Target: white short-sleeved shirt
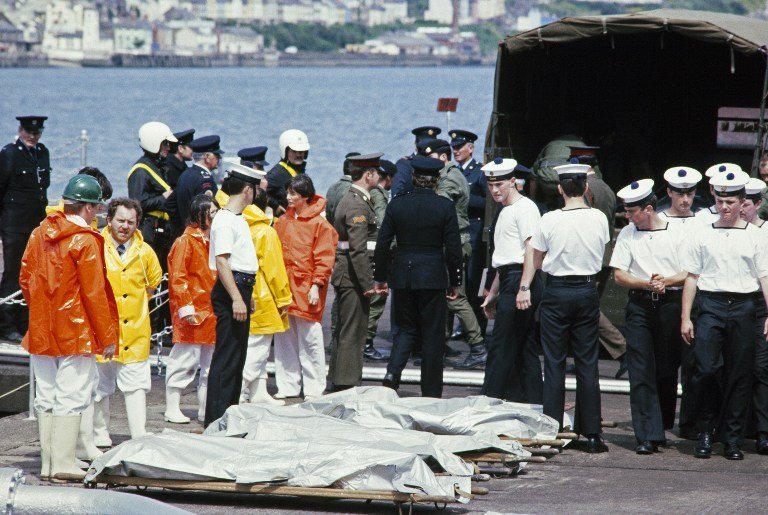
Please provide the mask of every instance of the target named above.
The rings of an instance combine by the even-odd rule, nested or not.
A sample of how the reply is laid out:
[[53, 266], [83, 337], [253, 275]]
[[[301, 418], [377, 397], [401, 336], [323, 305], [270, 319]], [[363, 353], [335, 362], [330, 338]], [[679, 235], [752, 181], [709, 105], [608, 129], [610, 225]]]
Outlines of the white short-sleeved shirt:
[[606, 244], [611, 240], [606, 216], [600, 211], [593, 208], [578, 208], [568, 210], [558, 209], [544, 214], [541, 219], [540, 230], [532, 239], [533, 248], [546, 253], [542, 266], [542, 270], [553, 276], [580, 275], [593, 275], [601, 271]]
[[682, 223], [666, 222], [665, 229], [649, 230], [641, 230], [631, 223], [622, 229], [616, 241], [610, 263], [611, 267], [627, 272], [638, 278], [646, 281], [650, 280], [653, 274], [659, 274], [665, 277], [670, 277], [681, 272], [682, 268], [680, 262], [680, 249], [685, 239], [687, 227]]
[[719, 220], [720, 215], [717, 212], [714, 206], [710, 206], [697, 211], [695, 214], [696, 219], [705, 225], [708, 225], [714, 223]]
[[495, 269], [500, 266], [512, 264], [522, 264], [524, 260], [525, 242], [528, 238], [532, 238], [539, 229], [541, 216], [535, 203], [527, 197], [521, 197], [512, 204], [503, 207], [496, 222], [494, 234], [494, 252], [492, 258], [492, 265]]
[[209, 265], [210, 270], [216, 270], [215, 256], [226, 254], [230, 255], [228, 259], [230, 266], [233, 271], [255, 274], [258, 270], [258, 261], [248, 225], [243, 216], [235, 214], [225, 208], [218, 211], [212, 222], [210, 236]]
[[698, 288], [703, 291], [717, 292], [748, 293], [757, 291], [759, 286], [758, 278], [768, 276], [768, 257], [765, 252], [767, 240], [762, 230], [753, 224], [747, 224], [746, 228], [716, 228], [711, 225], [703, 228], [690, 235], [687, 247], [681, 256], [681, 264], [684, 271], [699, 275]]

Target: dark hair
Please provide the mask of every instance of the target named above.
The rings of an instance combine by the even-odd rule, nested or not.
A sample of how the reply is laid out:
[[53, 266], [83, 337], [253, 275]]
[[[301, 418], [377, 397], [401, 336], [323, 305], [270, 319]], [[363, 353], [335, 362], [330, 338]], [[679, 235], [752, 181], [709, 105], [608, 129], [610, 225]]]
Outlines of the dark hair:
[[435, 189], [439, 181], [439, 176], [430, 176], [417, 174], [413, 174], [412, 179], [413, 185], [420, 188]]
[[365, 173], [371, 170], [377, 170], [377, 168], [372, 166], [364, 167], [360, 167], [354, 165], [350, 167], [349, 174], [352, 180], [352, 181], [356, 181], [360, 180]]
[[195, 196], [190, 204], [188, 224], [194, 227], [197, 227], [205, 231], [208, 227], [208, 217], [211, 205], [215, 205], [218, 209], [219, 205], [218, 202], [210, 196], [206, 194], [200, 194]]
[[362, 155], [358, 152], [351, 152], [347, 154], [346, 153], [345, 159], [343, 165], [343, 174], [346, 175], [351, 175], [352, 162], [348, 159], [351, 157], [358, 156]]
[[255, 205], [263, 211], [265, 211], [267, 207], [268, 203], [268, 198], [267, 193], [264, 189], [260, 188], [256, 188], [253, 200], [253, 204]]
[[644, 210], [647, 206], [651, 206], [654, 211], [656, 211], [657, 206], [658, 202], [657, 196], [654, 194], [647, 198], [642, 204], [639, 204], [635, 207], [639, 207]]
[[86, 166], [78, 171], [78, 174], [88, 175], [96, 179], [101, 189], [102, 193], [101, 200], [107, 200], [111, 198], [113, 193], [113, 189], [111, 183], [104, 173], [95, 167], [90, 167]]
[[310, 201], [314, 198], [316, 191], [311, 178], [305, 174], [299, 174], [292, 179], [287, 185], [287, 189], [289, 189]]
[[226, 194], [231, 196], [239, 194], [244, 190], [246, 186], [253, 185], [248, 182], [233, 176], [227, 176], [222, 183], [221, 190]]
[[139, 201], [125, 197], [118, 197], [110, 201], [107, 208], [107, 218], [111, 220], [114, 216], [118, 207], [123, 207], [127, 209], [135, 210], [137, 217], [137, 224], [141, 221], [142, 215], [142, 211]]
[[87, 205], [87, 203], [81, 202], [77, 202], [70, 204], [63, 204], [63, 210], [64, 214], [75, 215], [79, 213], [83, 206]]
[[181, 143], [177, 141], [175, 142], [169, 142], [170, 146], [169, 153], [169, 155], [173, 155], [177, 153], [180, 145]]
[[561, 187], [565, 195], [571, 198], [576, 197], [583, 196], [586, 189], [586, 176], [565, 178], [560, 180]]

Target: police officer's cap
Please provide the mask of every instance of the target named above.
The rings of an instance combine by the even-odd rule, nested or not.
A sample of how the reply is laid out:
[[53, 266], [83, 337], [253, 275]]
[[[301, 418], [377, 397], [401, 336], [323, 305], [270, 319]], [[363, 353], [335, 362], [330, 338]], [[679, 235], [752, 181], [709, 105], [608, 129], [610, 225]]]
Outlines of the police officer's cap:
[[701, 180], [702, 176], [700, 172], [690, 167], [681, 166], [678, 166], [667, 169], [664, 173], [664, 178], [668, 184], [669, 189], [681, 193], [687, 193], [695, 189], [697, 185]]
[[225, 171], [229, 176], [257, 185], [259, 184], [261, 179], [266, 175], [266, 172], [261, 170], [256, 170], [252, 168], [236, 162], [227, 162], [224, 167]]
[[741, 170], [729, 171], [719, 173], [710, 179], [710, 184], [713, 188], [716, 196], [725, 197], [732, 196], [736, 196], [745, 192], [745, 187], [749, 180], [749, 175], [745, 172]]
[[366, 169], [370, 168], [374, 168], [378, 169], [380, 166], [380, 159], [383, 153], [371, 153], [371, 154], [352, 156], [348, 157], [349, 162], [353, 165], [359, 168]]
[[379, 170], [380, 175], [389, 176], [394, 176], [397, 171], [397, 167], [393, 162], [386, 160], [381, 160]]
[[16, 119], [20, 122], [20, 126], [26, 131], [31, 133], [40, 132], [44, 129], [44, 123], [48, 118], [47, 116], [29, 115], [24, 116], [17, 116]]
[[179, 144], [182, 145], [189, 146], [192, 141], [194, 137], [195, 129], [189, 129], [173, 133], [174, 137], [177, 139]]
[[601, 147], [596, 146], [578, 145], [568, 146], [570, 150], [569, 160], [576, 159], [578, 163], [585, 164], [594, 164], [597, 159], [596, 151]]
[[451, 151], [450, 144], [446, 140], [438, 139], [423, 139], [417, 145], [418, 153], [423, 156], [428, 156], [433, 153], [445, 153], [450, 155]]
[[642, 180], [635, 181], [621, 189], [616, 195], [623, 201], [625, 207], [643, 206], [654, 194], [653, 187], [655, 182], [651, 179], [640, 179]]
[[243, 160], [252, 162], [261, 166], [265, 167], [269, 165], [265, 158], [268, 147], [264, 146], [257, 146], [242, 149], [238, 151], [237, 156]]
[[753, 178], [751, 176], [745, 187], [746, 198], [754, 201], [755, 202], [762, 200], [762, 192], [766, 187], [766, 183], [758, 178]]
[[439, 177], [439, 171], [443, 168], [444, 164], [441, 160], [423, 156], [417, 156], [410, 160], [413, 169], [413, 173], [417, 175]]
[[96, 179], [88, 175], [78, 174], [70, 178], [63, 192], [62, 197], [65, 204], [73, 204], [79, 202], [94, 204], [103, 204], [101, 187]]
[[486, 164], [481, 168], [488, 182], [493, 182], [511, 179], [515, 177], [515, 170], [517, 166], [517, 161], [514, 159], [497, 157], [496, 159]]
[[731, 163], [720, 163], [712, 166], [708, 168], [705, 172], [706, 177], [711, 178], [719, 174], [719, 173], [728, 172], [742, 171], [742, 169], [739, 165]]
[[574, 157], [569, 164], [562, 165], [554, 167], [554, 169], [557, 173], [559, 179], [569, 179], [581, 177], [586, 177], [586, 173], [591, 169], [591, 166], [586, 164], [579, 164]]
[[220, 137], [217, 135], [208, 135], [210, 136], [205, 136], [192, 140], [189, 145], [195, 153], [203, 154], [204, 153], [213, 153], [218, 155], [225, 154], [220, 148]]
[[514, 174], [517, 179], [527, 179], [530, 175], [532, 173], [531, 169], [530, 169], [519, 163], [517, 163], [515, 167]]
[[465, 143], [474, 143], [478, 139], [477, 135], [469, 131], [457, 129], [448, 131], [451, 138], [450, 144], [453, 149], [462, 147]]
[[429, 139], [434, 138], [441, 133], [441, 129], [439, 127], [431, 126], [424, 126], [415, 128], [410, 132], [416, 137], [417, 142], [423, 139]]

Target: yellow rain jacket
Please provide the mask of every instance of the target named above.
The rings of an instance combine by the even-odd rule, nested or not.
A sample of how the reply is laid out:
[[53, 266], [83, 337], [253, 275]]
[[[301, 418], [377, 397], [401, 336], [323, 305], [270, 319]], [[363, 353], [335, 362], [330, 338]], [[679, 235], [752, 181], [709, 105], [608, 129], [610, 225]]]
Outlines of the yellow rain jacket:
[[105, 260], [108, 279], [112, 287], [118, 309], [120, 334], [119, 343], [120, 348], [118, 360], [123, 363], [142, 362], [149, 358], [151, 331], [147, 288], [157, 289], [162, 279], [163, 273], [158, 258], [149, 245], [145, 243], [139, 229], [135, 232], [130, 245], [126, 251], [125, 260], [121, 258], [110, 235], [109, 227], [103, 229]]

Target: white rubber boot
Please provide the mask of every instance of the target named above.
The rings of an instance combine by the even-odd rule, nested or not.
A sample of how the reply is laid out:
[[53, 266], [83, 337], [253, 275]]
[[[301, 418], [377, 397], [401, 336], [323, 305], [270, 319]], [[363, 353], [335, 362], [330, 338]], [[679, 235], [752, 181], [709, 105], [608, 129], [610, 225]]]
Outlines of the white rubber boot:
[[146, 394], [142, 389], [130, 392], [124, 392], [125, 403], [127, 418], [130, 433], [132, 439], [138, 438], [150, 434], [145, 430], [146, 422]]
[[51, 476], [54, 481], [83, 481], [86, 472], [79, 468], [75, 467], [75, 449], [80, 429], [80, 424], [81, 414], [71, 415], [53, 416], [51, 427]]
[[36, 416], [37, 416], [41, 454], [41, 471], [40, 475], [41, 479], [49, 479], [51, 468], [51, 436], [52, 412], [43, 412], [37, 411]]
[[198, 386], [197, 394], [198, 400], [198, 413], [197, 418], [200, 423], [204, 422], [205, 416], [206, 405], [207, 397], [207, 385]]
[[[92, 402], [81, 415], [80, 427], [75, 455], [77, 460], [92, 461], [103, 454], [94, 443], [94, 406]], [[82, 463], [76, 461], [76, 466], [82, 466]]]
[[267, 378], [259, 378], [251, 383], [251, 390], [250, 403], [256, 403], [272, 405], [283, 405], [286, 403], [282, 400], [277, 400], [270, 396], [267, 390]]
[[176, 388], [166, 387], [166, 409], [164, 414], [164, 418], [166, 422], [178, 424], [186, 424], [190, 422], [190, 418], [183, 414], [180, 409], [180, 400], [182, 392], [182, 388]]
[[112, 447], [112, 443], [108, 429], [110, 418], [110, 408], [109, 397], [106, 397], [101, 400], [94, 402], [93, 428], [94, 438], [94, 444], [98, 447]]

